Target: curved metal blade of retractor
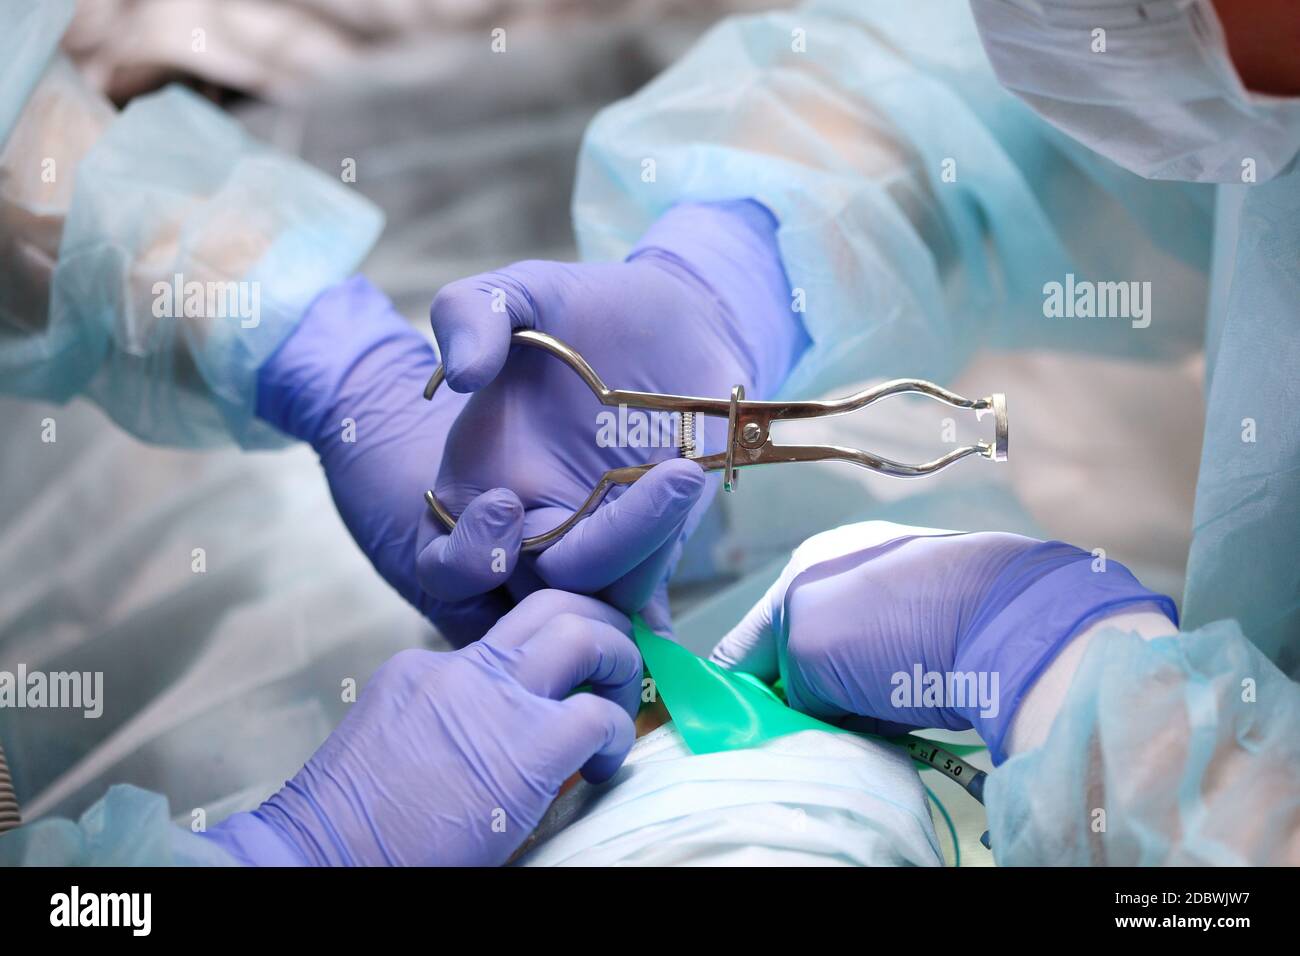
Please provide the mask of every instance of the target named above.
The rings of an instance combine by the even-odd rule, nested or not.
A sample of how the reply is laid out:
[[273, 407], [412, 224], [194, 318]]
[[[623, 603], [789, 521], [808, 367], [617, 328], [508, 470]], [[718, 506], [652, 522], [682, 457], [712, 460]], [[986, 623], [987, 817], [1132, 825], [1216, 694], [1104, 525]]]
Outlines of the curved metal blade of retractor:
[[[902, 463], [858, 449], [829, 445], [800, 446], [794, 445], [775, 445], [770, 442], [755, 449], [739, 448], [730, 467], [738, 469], [760, 465], [788, 463], [839, 461], [853, 464], [879, 474], [894, 478], [919, 478], [934, 474], [967, 457], [974, 455], [990, 457], [990, 444], [983, 442], [954, 449], [938, 458], [919, 464]], [[728, 466], [723, 453], [694, 459], [706, 471], [725, 470]]]

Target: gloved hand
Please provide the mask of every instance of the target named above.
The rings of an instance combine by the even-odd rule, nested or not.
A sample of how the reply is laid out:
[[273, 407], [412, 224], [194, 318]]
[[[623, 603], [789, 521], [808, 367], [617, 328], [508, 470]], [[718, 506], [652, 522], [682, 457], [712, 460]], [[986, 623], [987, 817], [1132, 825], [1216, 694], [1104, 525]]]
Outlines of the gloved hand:
[[[445, 388], [429, 403], [422, 398], [423, 387], [439, 362], [432, 345], [396, 313], [387, 297], [360, 275], [321, 294], [288, 339], [259, 369], [258, 415], [284, 431], [311, 444], [320, 457], [335, 502], [346, 526], [382, 576], [459, 646], [479, 637], [513, 604], [498, 594], [482, 594], [509, 579], [515, 568], [524, 510], [513, 492], [490, 485], [468, 508], [450, 541], [422, 498], [434, 481], [450, 427], [467, 399]], [[675, 536], [704, 484], [697, 467], [679, 462], [656, 469], [632, 493], [604, 509], [601, 521], [613, 536], [591, 560], [634, 567]], [[484, 451], [483, 470], [510, 478], [511, 450]], [[441, 601], [420, 585], [417, 568], [424, 566], [433, 578], [446, 578]], [[565, 549], [580, 563], [583, 554], [577, 539]], [[589, 576], [590, 590], [600, 590], [600, 579]], [[518, 587], [519, 598], [534, 588]], [[480, 582], [479, 589], [456, 582]]]
[[[441, 601], [477, 602], [485, 622], [500, 613], [502, 596], [485, 593], [500, 583], [489, 556], [495, 547], [515, 550], [521, 536], [549, 531], [582, 503], [605, 470], [676, 457], [672, 431], [655, 422], [637, 435], [639, 410], [606, 409], [566, 363], [535, 349], [508, 347], [513, 329], [544, 330], [578, 350], [609, 387], [726, 398], [735, 384], [744, 384], [749, 398], [769, 398], [785, 378], [808, 341], [791, 303], [770, 213], [753, 201], [678, 206], [660, 218], [623, 263], [523, 262], [449, 285], [439, 293], [431, 309], [431, 322], [447, 366], [447, 386], [474, 394], [451, 430], [434, 491], [455, 515], [497, 485], [514, 490], [525, 508], [522, 523], [513, 514], [494, 524], [459, 525], [451, 535], [439, 533], [420, 556], [420, 581]], [[680, 460], [661, 465], [662, 485], [612, 490], [605, 505], [544, 552], [519, 562], [505, 589], [515, 599], [541, 585], [601, 595], [622, 609], [640, 609], [653, 628], [669, 629], [665, 580], [718, 483], [694, 502], [703, 479], [696, 465]], [[712, 418], [702, 427], [702, 451], [722, 451], [727, 423]], [[677, 521], [670, 534], [662, 533], [669, 515]]]
[[[1004, 533], [960, 533], [866, 521], [814, 536], [798, 548], [776, 584], [714, 649], [712, 659], [723, 666], [748, 671], [769, 682], [783, 677], [788, 701], [795, 708], [831, 721], [856, 714], [880, 734], [893, 735], [917, 727], [978, 730], [998, 763], [1005, 757], [1004, 742], [1019, 704], [1036, 679], [1072, 637], [1120, 608], [1154, 607], [1176, 622], [1174, 602], [1143, 587], [1124, 566], [1112, 560], [1096, 571], [1093, 555], [1073, 546]], [[943, 693], [926, 692], [926, 675], [938, 675]], [[981, 701], [980, 686], [993, 693]]]
[[[504, 863], [535, 828], [566, 779], [580, 769], [590, 781], [601, 782], [617, 771], [633, 742], [643, 669], [626, 617], [595, 599], [553, 591], [538, 591], [526, 598], [480, 641], [458, 652], [403, 651], [378, 669], [355, 706], [300, 772], [256, 811], [234, 815], [206, 833], [242, 863], [257, 865], [494, 865]], [[593, 692], [567, 695], [586, 682]]]
[[[258, 415], [288, 433], [311, 443], [320, 456], [336, 503], [350, 531], [384, 577], [459, 646], [478, 638], [521, 597], [547, 585], [599, 595], [627, 612], [642, 609], [653, 627], [668, 629], [664, 579], [702, 507], [695, 507], [706, 484], [697, 465], [678, 459], [666, 461], [629, 489], [612, 491], [601, 508], [543, 554], [519, 560], [520, 538], [555, 524], [582, 501], [602, 472], [613, 465], [671, 457], [674, 449], [599, 447], [598, 404], [569, 368], [551, 357], [516, 350], [502, 376], [512, 327], [540, 327], [575, 345], [615, 387], [726, 395], [733, 384], [746, 384], [751, 398], [773, 391], [807, 341], [789, 303], [770, 214], [752, 202], [676, 208], [654, 226], [626, 264], [524, 263], [446, 287], [432, 307], [433, 324], [447, 355], [448, 383], [429, 404], [419, 396], [439, 360], [426, 341], [407, 326], [383, 295], [360, 276], [320, 295], [290, 337], [259, 371]], [[436, 474], [436, 492], [460, 519], [450, 535], [422, 501]], [[722, 441], [716, 423], [706, 433], [716, 449]], [[471, 403], [451, 389], [480, 390]], [[458, 421], [448, 454], [443, 454], [453, 419]]]

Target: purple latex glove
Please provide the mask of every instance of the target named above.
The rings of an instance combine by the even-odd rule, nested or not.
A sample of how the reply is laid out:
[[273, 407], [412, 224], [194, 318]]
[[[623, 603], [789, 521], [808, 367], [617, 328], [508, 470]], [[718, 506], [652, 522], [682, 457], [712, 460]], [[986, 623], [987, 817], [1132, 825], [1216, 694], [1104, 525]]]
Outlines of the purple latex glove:
[[[1036, 679], [1072, 637], [1120, 608], [1154, 607], [1176, 622], [1174, 602], [1143, 587], [1123, 565], [1108, 560], [1100, 571], [1092, 554], [1072, 546], [1004, 533], [962, 533], [910, 527], [883, 522], [863, 522], [814, 536], [798, 548], [776, 584], [714, 649], [711, 659], [727, 667], [750, 672], [769, 682], [782, 677], [790, 706], [825, 719], [864, 717], [863, 727], [889, 736], [919, 727], [978, 730], [998, 763], [1004, 758], [1004, 741], [1019, 704]], [[925, 675], [936, 674], [946, 688], [952, 675], [973, 675], [950, 685], [963, 693], [926, 696]]]
[[[388, 299], [363, 277], [355, 277], [319, 295], [289, 338], [259, 369], [258, 414], [285, 432], [310, 443], [319, 456], [339, 512], [352, 535], [383, 577], [459, 646], [479, 637], [514, 604], [499, 593], [483, 594], [511, 577], [515, 570], [524, 511], [515, 493], [490, 485], [467, 509], [458, 533], [449, 539], [422, 499], [433, 482], [450, 426], [468, 399], [445, 388], [428, 403], [421, 392], [439, 361], [431, 344], [396, 313]], [[704, 485], [696, 466], [679, 462], [654, 470], [635, 491], [601, 512], [612, 537], [593, 559], [634, 566], [676, 535]], [[436, 573], [448, 599], [438, 599], [419, 585], [417, 567], [431, 563], [425, 550], [436, 548]], [[486, 464], [508, 476], [512, 455], [500, 448]], [[476, 547], [474, 542], [489, 542], [501, 555]], [[519, 597], [533, 588], [516, 588]]]
[[[441, 290], [431, 309], [431, 323], [447, 365], [447, 385], [474, 394], [452, 427], [434, 490], [454, 515], [495, 487], [511, 488], [525, 507], [522, 522], [460, 524], [451, 535], [438, 533], [419, 556], [420, 581], [430, 594], [443, 602], [459, 602], [479, 619], [465, 619], [468, 630], [486, 627], [510, 602], [543, 585], [600, 595], [621, 608], [642, 611], [652, 628], [669, 630], [666, 578], [717, 485], [714, 480], [697, 502], [693, 497], [705, 482], [697, 466], [682, 459], [659, 465], [663, 483], [652, 488], [645, 479], [610, 494], [605, 505], [540, 555], [526, 555], [513, 567], [503, 594], [491, 554], [516, 550], [521, 536], [549, 530], [573, 513], [608, 468], [676, 458], [675, 447], [647, 447], [646, 437], [665, 435], [654, 421], [646, 436], [609, 427], [611, 413], [566, 364], [538, 350], [508, 347], [514, 329], [539, 329], [576, 348], [611, 388], [723, 397], [741, 383], [751, 399], [772, 396], [808, 342], [795, 312], [775, 242], [776, 222], [765, 208], [750, 201], [674, 207], [650, 229], [624, 263], [581, 264], [530, 261], [454, 283]], [[711, 418], [701, 431], [703, 452], [722, 451], [726, 422]], [[678, 515], [677, 524], [665, 532], [663, 516]]]
[[[599, 448], [595, 400], [561, 362], [536, 372], [537, 355], [513, 354], [503, 375], [511, 327], [541, 327], [575, 344], [615, 386], [726, 395], [733, 384], [746, 384], [752, 398], [769, 394], [783, 379], [807, 341], [789, 302], [771, 215], [752, 201], [675, 208], [655, 225], [625, 264], [524, 263], [446, 287], [431, 312], [448, 359], [448, 382], [460, 391], [481, 389], [466, 410], [466, 396], [444, 387], [429, 404], [419, 397], [438, 360], [427, 342], [404, 323], [383, 294], [360, 276], [322, 293], [281, 348], [259, 370], [258, 415], [312, 445], [320, 457], [337, 506], [350, 531], [382, 575], [458, 646], [478, 638], [519, 599], [546, 584], [599, 595], [628, 612], [644, 607], [653, 627], [668, 629], [664, 581], [698, 515], [705, 482], [697, 466], [685, 460], [666, 461], [632, 487], [617, 494], [544, 555], [521, 558], [517, 547], [526, 529], [552, 525], [579, 503], [610, 464], [668, 458], [669, 448]], [[450, 536], [421, 500], [436, 477], [438, 492], [461, 519]], [[448, 429], [466, 411], [445, 457]], [[715, 426], [705, 444], [721, 442]]]
[[[591, 782], [604, 781], [618, 769], [633, 743], [643, 670], [626, 617], [595, 599], [554, 591], [538, 591], [520, 603], [480, 641], [458, 652], [403, 651], [377, 670], [355, 706], [300, 772], [256, 811], [230, 816], [205, 834], [242, 863], [254, 865], [493, 865], [504, 863], [535, 828], [565, 780], [580, 769]], [[583, 683], [593, 692], [568, 695]]]

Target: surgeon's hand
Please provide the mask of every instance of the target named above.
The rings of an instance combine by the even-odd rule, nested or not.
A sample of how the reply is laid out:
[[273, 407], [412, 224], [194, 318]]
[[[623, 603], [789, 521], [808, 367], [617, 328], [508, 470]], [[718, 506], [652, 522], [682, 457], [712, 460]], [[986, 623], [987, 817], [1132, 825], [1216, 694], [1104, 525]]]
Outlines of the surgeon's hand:
[[[615, 387], [728, 395], [733, 384], [745, 384], [752, 398], [774, 391], [807, 342], [790, 304], [775, 242], [775, 223], [763, 208], [748, 202], [675, 208], [653, 227], [626, 264], [524, 263], [446, 287], [433, 305], [433, 325], [446, 354], [449, 384], [426, 403], [420, 393], [439, 360], [427, 341], [407, 326], [382, 293], [360, 276], [323, 293], [259, 374], [258, 415], [311, 445], [319, 454], [343, 521], [382, 575], [459, 646], [479, 637], [521, 598], [545, 585], [598, 595], [626, 611], [641, 610], [660, 631], [669, 628], [664, 584], [684, 539], [699, 518], [706, 482], [697, 465], [681, 459], [666, 460], [632, 487], [613, 491], [599, 510], [540, 556], [519, 554], [521, 537], [551, 527], [577, 507], [607, 467], [675, 456], [674, 448], [647, 447], [636, 431], [614, 427], [611, 447], [596, 415], [604, 410], [568, 367], [546, 355], [507, 354], [512, 327], [539, 327], [574, 344]], [[436, 490], [460, 520], [449, 535], [423, 502], [423, 492], [436, 482]], [[705, 448], [721, 448], [721, 422], [706, 431]]]
[[[449, 429], [468, 398], [443, 388], [431, 403], [422, 398], [423, 388], [439, 362], [432, 345], [396, 313], [387, 297], [362, 277], [356, 277], [318, 296], [290, 337], [259, 370], [258, 414], [285, 432], [310, 443], [320, 457], [335, 502], [346, 526], [382, 576], [459, 646], [479, 638], [514, 604], [501, 594], [482, 594], [512, 577], [523, 523], [523, 507], [513, 492], [491, 486], [468, 507], [450, 540], [423, 500], [424, 491], [434, 483]], [[704, 485], [698, 467], [679, 461], [654, 470], [633, 493], [606, 509], [600, 520], [613, 537], [596, 560], [635, 566], [677, 533]], [[484, 470], [495, 468], [508, 478], [512, 452], [498, 446], [482, 448]], [[420, 585], [417, 569], [424, 566], [441, 583], [444, 600]], [[600, 590], [598, 579], [589, 579], [592, 591]], [[535, 588], [518, 588], [519, 598]], [[464, 582], [481, 582], [477, 591]]]
[[[553, 591], [537, 591], [522, 602], [480, 641], [457, 652], [402, 651], [378, 670], [349, 714], [291, 782], [254, 812], [234, 815], [206, 834], [243, 863], [258, 865], [497, 865], [505, 862], [535, 828], [566, 779], [580, 769], [588, 781], [601, 782], [617, 771], [633, 742], [643, 671], [627, 618], [595, 599]], [[571, 693], [586, 683], [592, 692]]]
[[[713, 650], [712, 659], [726, 667], [748, 671], [770, 682], [781, 676], [790, 705], [827, 720], [856, 715], [889, 736], [916, 727], [977, 728], [997, 761], [1003, 759], [1005, 738], [1021, 700], [1041, 673], [1073, 636], [1120, 609], [1154, 608], [1177, 620], [1170, 598], [1147, 591], [1123, 565], [1109, 560], [1101, 571], [1090, 553], [1060, 542], [1046, 542], [1008, 533], [960, 533], [867, 521], [814, 536], [798, 548], [780, 578], [750, 612]], [[941, 687], [965, 688], [961, 694], [926, 692], [926, 675], [937, 675]], [[957, 675], [971, 675], [969, 681], [949, 680]]]
[[[672, 460], [627, 489], [614, 489], [602, 508], [541, 554], [515, 558], [520, 539], [546, 531], [563, 521], [583, 502], [601, 475], [610, 468], [675, 458], [673, 423], [602, 406], [568, 365], [535, 349], [509, 347], [513, 329], [541, 329], [577, 349], [609, 387], [725, 398], [740, 383], [751, 399], [771, 396], [808, 342], [791, 302], [775, 239], [776, 222], [763, 207], [747, 201], [675, 207], [656, 223], [623, 263], [522, 262], [446, 286], [432, 303], [431, 323], [447, 366], [446, 388], [475, 393], [452, 427], [434, 489], [453, 514], [470, 513], [485, 494], [498, 494], [501, 506], [516, 499], [491, 489], [505, 487], [517, 494], [524, 510], [446, 534], [439, 529], [419, 557], [420, 582], [430, 595], [478, 615], [480, 629], [512, 601], [542, 585], [601, 595], [624, 610], [641, 610], [653, 628], [669, 629], [665, 580], [715, 488], [690, 461]], [[712, 418], [705, 423], [701, 445], [706, 452], [723, 450], [726, 422]], [[491, 555], [508, 554], [508, 576]]]

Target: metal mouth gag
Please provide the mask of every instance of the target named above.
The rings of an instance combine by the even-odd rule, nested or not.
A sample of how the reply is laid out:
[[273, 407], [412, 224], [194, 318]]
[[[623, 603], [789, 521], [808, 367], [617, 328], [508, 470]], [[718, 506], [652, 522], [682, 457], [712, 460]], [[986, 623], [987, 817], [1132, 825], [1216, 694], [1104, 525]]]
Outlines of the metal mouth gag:
[[[1008, 429], [1006, 398], [1001, 392], [972, 401], [925, 380], [896, 379], [832, 401], [746, 401], [743, 385], [734, 386], [729, 400], [624, 390], [609, 388], [581, 354], [560, 340], [534, 329], [514, 331], [511, 343], [541, 349], [562, 360], [578, 374], [603, 405], [675, 413], [681, 416], [679, 453], [697, 462], [704, 471], [722, 471], [725, 491], [735, 490], [739, 469], [757, 465], [817, 461], [844, 461], [894, 478], [918, 478], [933, 474], [968, 456], [977, 455], [996, 462], [1007, 461]], [[772, 422], [811, 419], [854, 412], [887, 397], [906, 393], [920, 393], [956, 408], [973, 410], [978, 421], [991, 412], [994, 418], [994, 439], [960, 447], [922, 464], [899, 463], [859, 449], [828, 445], [776, 445], [769, 438]], [[537, 551], [559, 539], [596, 508], [613, 486], [633, 484], [657, 463], [649, 463], [606, 470], [585, 500], [567, 520], [548, 531], [522, 540], [522, 551]], [[728, 419], [726, 451], [708, 455], [698, 455], [695, 439], [697, 415]], [[450, 531], [457, 521], [430, 489], [424, 496], [430, 508]], [[440, 364], [424, 389], [424, 399], [431, 399], [444, 380], [445, 370]]]

